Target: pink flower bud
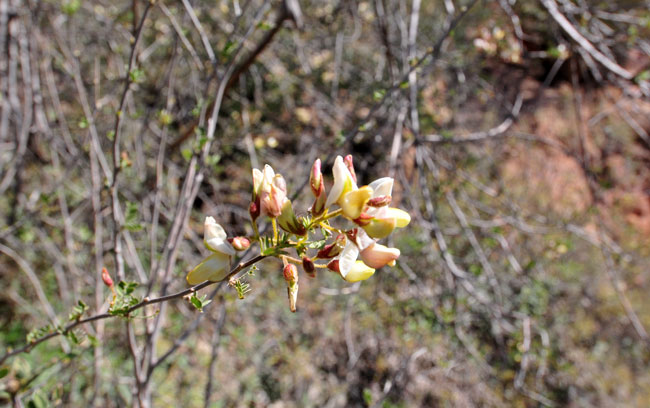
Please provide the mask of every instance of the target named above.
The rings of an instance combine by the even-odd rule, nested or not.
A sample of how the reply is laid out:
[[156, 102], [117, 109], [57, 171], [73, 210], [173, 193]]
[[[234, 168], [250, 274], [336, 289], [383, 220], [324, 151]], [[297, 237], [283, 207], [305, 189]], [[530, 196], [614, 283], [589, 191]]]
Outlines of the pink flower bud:
[[102, 270], [101, 277], [103, 282], [106, 286], [110, 288], [113, 287], [114, 283], [107, 269], [106, 268], [102, 268]]
[[298, 282], [298, 272], [297, 267], [293, 264], [289, 263], [284, 267], [283, 272], [284, 278], [288, 285], [292, 285]]
[[316, 277], [315, 276], [315, 267], [314, 262], [308, 257], [303, 255], [302, 260], [302, 264], [303, 268], [308, 275], [312, 278]]
[[241, 236], [237, 236], [228, 240], [237, 251], [243, 251], [249, 248], [251, 243], [249, 239], [245, 237]]
[[262, 191], [261, 196], [261, 209], [266, 215], [272, 218], [276, 218], [281, 214], [283, 205], [286, 199], [286, 184], [283, 177], [279, 174], [274, 177], [272, 182], [269, 187], [268, 191]]
[[249, 213], [253, 222], [259, 217], [261, 210], [260, 212], [259, 197], [257, 202], [251, 202], [249, 208]]
[[324, 189], [324, 185], [322, 177], [321, 168], [321, 163], [320, 159], [316, 159], [312, 167], [310, 175], [310, 186], [313, 193], [315, 197], [319, 197], [323, 193]]
[[357, 182], [357, 178], [355, 172], [353, 162], [353, 157], [352, 155], [348, 155], [344, 157], [344, 162], [350, 173], [355, 183]]

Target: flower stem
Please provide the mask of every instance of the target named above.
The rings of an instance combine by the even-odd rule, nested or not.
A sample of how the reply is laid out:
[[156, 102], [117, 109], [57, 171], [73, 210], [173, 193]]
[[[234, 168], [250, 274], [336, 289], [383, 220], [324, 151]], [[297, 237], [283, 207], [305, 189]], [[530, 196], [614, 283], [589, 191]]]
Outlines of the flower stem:
[[254, 238], [255, 240], [259, 240], [260, 236], [258, 228], [255, 220], [252, 220], [252, 225], [254, 232]]
[[273, 240], [274, 244], [277, 244], [278, 242], [278, 234], [277, 223], [276, 218], [272, 218], [271, 221], [272, 221], [273, 233]]
[[342, 213], [342, 209], [340, 208], [330, 213], [326, 213], [323, 215], [312, 220], [310, 224], [310, 227], [314, 225], [316, 225], [331, 218], [333, 218], [341, 214]]
[[337, 233], [342, 234], [345, 233], [341, 230], [330, 226], [324, 223], [319, 223], [319, 226], [326, 229]]

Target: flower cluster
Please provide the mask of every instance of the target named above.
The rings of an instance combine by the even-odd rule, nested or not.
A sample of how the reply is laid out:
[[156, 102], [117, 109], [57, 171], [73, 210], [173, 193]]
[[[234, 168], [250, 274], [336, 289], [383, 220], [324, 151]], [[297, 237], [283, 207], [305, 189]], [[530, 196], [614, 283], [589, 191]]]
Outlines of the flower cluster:
[[[253, 169], [253, 190], [249, 211], [255, 236], [228, 238], [223, 228], [211, 217], [206, 218], [204, 228], [204, 244], [212, 253], [186, 276], [189, 285], [196, 285], [207, 280], [216, 282], [230, 278], [230, 284], [235, 286], [239, 281], [229, 275], [231, 259], [236, 252], [248, 249], [252, 242], [259, 242], [261, 255], [281, 258], [284, 264], [283, 275], [287, 285], [291, 311], [296, 312], [299, 275], [297, 265], [311, 278], [315, 278], [317, 269], [328, 269], [337, 273], [347, 282], [357, 282], [367, 279], [374, 274], [375, 270], [386, 265], [393, 266], [400, 255], [399, 249], [387, 247], [376, 242], [390, 235], [395, 228], [404, 228], [410, 221], [410, 215], [401, 209], [390, 207], [394, 180], [389, 177], [380, 178], [367, 185], [358, 186], [352, 156], [337, 156], [332, 170], [334, 183], [327, 193], [321, 169], [321, 162], [318, 158], [311, 168], [309, 184], [315, 200], [305, 216], [297, 216], [287, 195], [286, 183], [282, 175], [278, 174], [267, 164], [262, 170]], [[260, 216], [266, 216], [272, 221], [272, 237], [260, 234], [257, 223]], [[289, 255], [288, 249], [293, 249], [298, 257]]]

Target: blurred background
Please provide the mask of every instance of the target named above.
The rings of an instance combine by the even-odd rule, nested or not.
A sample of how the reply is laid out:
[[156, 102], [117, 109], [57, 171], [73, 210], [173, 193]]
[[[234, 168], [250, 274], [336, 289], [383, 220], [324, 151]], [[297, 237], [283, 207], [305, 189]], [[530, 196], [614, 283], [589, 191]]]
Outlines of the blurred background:
[[[0, 405], [38, 407], [231, 407], [543, 407], [642, 407], [650, 405], [650, 245], [650, 2], [644, 1], [539, 0], [331, 0], [118, 0], [0, 0]], [[136, 282], [135, 300], [186, 290], [185, 274], [209, 253], [202, 244], [203, 217], [214, 216], [230, 236], [252, 234], [248, 213], [252, 185], [251, 168], [269, 164], [284, 175], [297, 212], [303, 216], [313, 199], [306, 183], [313, 160], [321, 158], [328, 190], [335, 155], [353, 154], [360, 185], [386, 175], [396, 178], [392, 204], [409, 212], [413, 222], [388, 240], [403, 252], [395, 268], [383, 267], [369, 280], [352, 285], [321, 269], [314, 280], [301, 273], [298, 313], [290, 313], [279, 260], [264, 260], [246, 281], [251, 287], [243, 300], [224, 283], [200, 291], [213, 301], [200, 313], [183, 298], [143, 308], [130, 320], [118, 317], [90, 322], [19, 353], [12, 353], [76, 320], [75, 305], [86, 317], [107, 311], [112, 295], [99, 278], [104, 266], [116, 280]]]

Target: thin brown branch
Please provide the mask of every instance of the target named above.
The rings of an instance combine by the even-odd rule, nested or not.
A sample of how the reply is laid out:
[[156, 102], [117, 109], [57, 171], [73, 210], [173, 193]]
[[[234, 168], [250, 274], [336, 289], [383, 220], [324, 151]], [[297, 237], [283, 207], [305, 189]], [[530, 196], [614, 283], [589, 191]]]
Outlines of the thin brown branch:
[[[120, 316], [114, 314], [106, 313], [102, 313], [82, 319], [77, 320], [65, 326], [60, 330], [55, 332], [50, 333], [28, 344], [26, 344], [14, 350], [9, 351], [0, 358], [0, 365], [13, 356], [26, 352], [30, 352], [36, 346], [48, 340], [61, 335], [65, 335], [78, 326], [95, 321]], [[151, 299], [145, 298], [137, 304], [129, 308], [125, 313], [126, 316], [139, 309], [149, 305], [166, 302], [189, 295], [218, 282], [206, 281], [202, 283], [176, 293]], [[259, 262], [267, 256], [264, 255], [259, 255], [247, 261], [238, 264], [223, 281], [228, 281], [240, 271]]]

